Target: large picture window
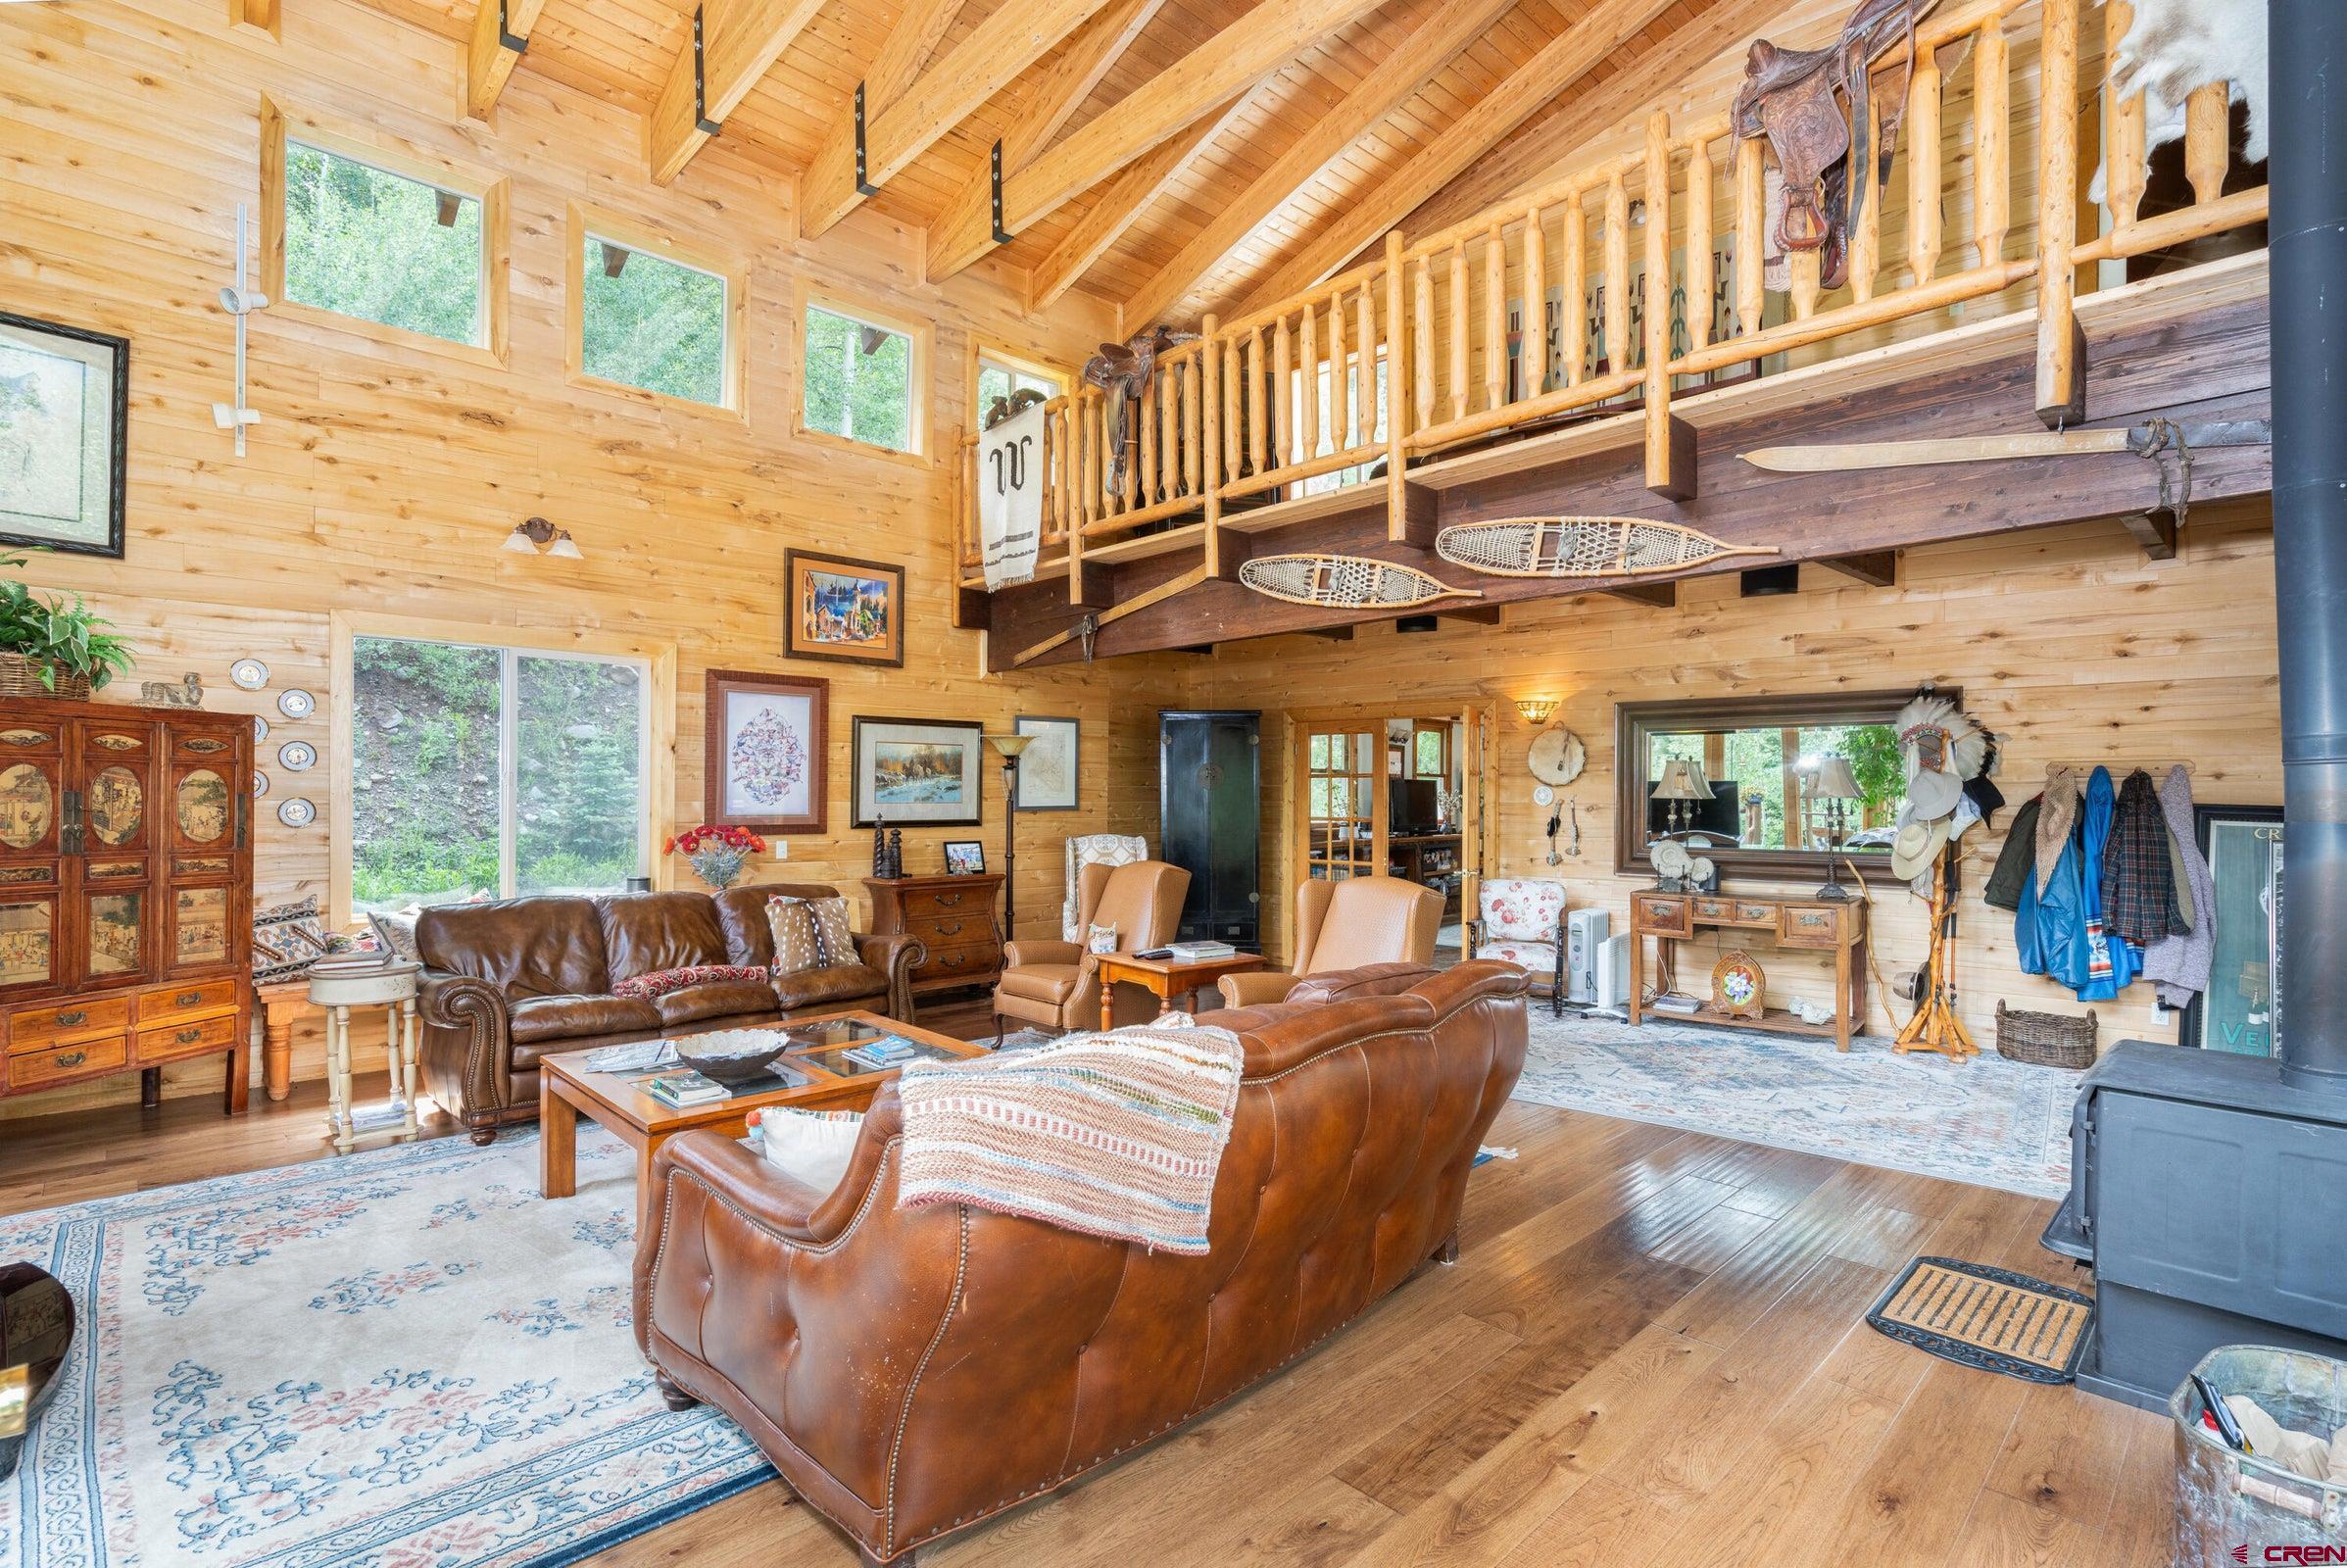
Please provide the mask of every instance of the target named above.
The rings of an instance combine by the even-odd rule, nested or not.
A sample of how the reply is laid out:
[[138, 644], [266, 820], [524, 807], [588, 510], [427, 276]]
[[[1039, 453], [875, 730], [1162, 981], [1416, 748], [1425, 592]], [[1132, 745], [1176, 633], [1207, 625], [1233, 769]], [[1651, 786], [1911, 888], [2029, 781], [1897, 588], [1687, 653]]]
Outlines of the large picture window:
[[613, 891], [647, 870], [649, 830], [647, 668], [642, 662], [413, 639], [361, 636], [352, 640], [352, 765], [351, 904], [355, 912], [531, 894]]

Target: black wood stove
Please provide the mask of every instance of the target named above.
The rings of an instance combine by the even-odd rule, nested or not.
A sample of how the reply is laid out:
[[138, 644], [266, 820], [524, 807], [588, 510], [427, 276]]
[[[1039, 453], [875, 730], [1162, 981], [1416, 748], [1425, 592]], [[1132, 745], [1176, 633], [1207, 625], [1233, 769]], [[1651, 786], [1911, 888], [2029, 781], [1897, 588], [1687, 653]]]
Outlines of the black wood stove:
[[2141, 1405], [2160, 1405], [2209, 1348], [2231, 1343], [2280, 1344], [2347, 1359], [2347, 7], [2338, 0], [2270, 0], [2272, 151], [2270, 238], [2274, 536], [2286, 827], [2278, 1052], [2274, 1060], [2127, 1042], [2086, 1076], [2074, 1120], [2073, 1190], [2044, 1237], [2047, 1248], [2093, 1264], [2099, 1304], [2095, 1340], [2080, 1365], [2080, 1386]]

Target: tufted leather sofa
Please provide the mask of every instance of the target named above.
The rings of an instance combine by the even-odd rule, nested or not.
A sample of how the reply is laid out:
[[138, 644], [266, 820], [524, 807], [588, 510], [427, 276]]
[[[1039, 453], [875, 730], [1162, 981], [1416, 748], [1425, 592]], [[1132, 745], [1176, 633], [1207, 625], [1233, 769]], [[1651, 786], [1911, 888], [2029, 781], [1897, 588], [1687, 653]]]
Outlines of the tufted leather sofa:
[[500, 1126], [537, 1119], [539, 1060], [545, 1055], [652, 1037], [764, 1024], [813, 1012], [860, 1008], [911, 1019], [910, 975], [924, 952], [912, 937], [857, 936], [860, 961], [761, 980], [722, 980], [694, 985], [649, 1001], [613, 996], [612, 985], [635, 976], [700, 965], [771, 966], [774, 955], [765, 903], [774, 896], [830, 898], [838, 891], [825, 885], [756, 884], [709, 895], [688, 891], [579, 897], [537, 897], [425, 909], [418, 918], [420, 1066], [426, 1092], [465, 1122], [476, 1143], [489, 1143]]
[[1451, 1260], [1467, 1179], [1481, 1141], [1518, 1078], [1527, 1045], [1521, 968], [1473, 960], [1442, 972], [1387, 970], [1343, 1000], [1224, 1011], [1210, 1020], [1241, 1033], [1247, 1056], [1240, 1102], [1215, 1187], [1207, 1255], [1170, 1255], [961, 1205], [897, 1209], [901, 1115], [894, 1088], [884, 1088], [866, 1118], [847, 1175], [827, 1196], [789, 1179], [748, 1148], [713, 1132], [686, 1133], [661, 1147], [635, 1267], [635, 1326], [674, 1407], [708, 1399], [751, 1434], [796, 1493], [851, 1535], [869, 1563], [909, 1562], [917, 1547], [1060, 1486], [1168, 1431], [1300, 1357], [1433, 1259]]

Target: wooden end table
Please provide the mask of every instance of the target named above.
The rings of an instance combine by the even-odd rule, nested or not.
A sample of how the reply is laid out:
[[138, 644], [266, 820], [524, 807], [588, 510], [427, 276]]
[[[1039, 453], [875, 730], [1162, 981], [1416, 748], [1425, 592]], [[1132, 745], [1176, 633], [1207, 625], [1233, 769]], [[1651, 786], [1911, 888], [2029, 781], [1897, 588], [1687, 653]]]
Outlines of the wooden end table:
[[1197, 1012], [1196, 993], [1225, 975], [1267, 968], [1267, 960], [1257, 954], [1237, 954], [1227, 957], [1194, 960], [1145, 958], [1129, 954], [1100, 955], [1097, 970], [1101, 996], [1101, 1030], [1114, 1029], [1114, 985], [1120, 981], [1140, 985], [1161, 1000], [1161, 1014], [1172, 1010], [1175, 997], [1189, 997], [1189, 1011]]
[[[746, 1134], [751, 1110], [780, 1105], [816, 1110], [865, 1110], [896, 1069], [869, 1072], [840, 1058], [842, 1043], [818, 1043], [793, 1048], [782, 1059], [809, 1079], [806, 1084], [732, 1094], [726, 1099], [678, 1108], [654, 1098], [639, 1087], [645, 1078], [681, 1067], [614, 1073], [597, 1072], [587, 1065], [596, 1050], [549, 1055], [540, 1062], [542, 1195], [551, 1200], [576, 1194], [576, 1122], [581, 1114], [612, 1132], [636, 1152], [639, 1231], [650, 1200], [652, 1163], [660, 1145], [682, 1132], [709, 1128], [738, 1139]], [[986, 1048], [857, 1008], [798, 1018], [771, 1027], [797, 1033], [824, 1024], [851, 1024], [880, 1034], [893, 1034], [959, 1059], [988, 1054]]]

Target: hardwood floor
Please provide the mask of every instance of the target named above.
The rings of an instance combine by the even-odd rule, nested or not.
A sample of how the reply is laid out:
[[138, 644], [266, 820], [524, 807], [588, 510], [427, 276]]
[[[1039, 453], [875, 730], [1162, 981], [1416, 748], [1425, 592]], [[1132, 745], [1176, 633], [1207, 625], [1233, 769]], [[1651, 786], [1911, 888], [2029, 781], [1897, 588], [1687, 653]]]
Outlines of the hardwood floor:
[[[1429, 1270], [1291, 1372], [1089, 1482], [923, 1555], [941, 1568], [1280, 1563], [1320, 1568], [1621, 1568], [1697, 1562], [1755, 1568], [2042, 1565], [2146, 1568], [2168, 1561], [2171, 1451], [2166, 1420], [2069, 1390], [2036, 1387], [1930, 1358], [1866, 1329], [1861, 1313], [1913, 1253], [1950, 1254], [2072, 1282], [2072, 1269], [2034, 1245], [2052, 1205], [2011, 1194], [1518, 1102], [1491, 1135], [1521, 1157], [1486, 1164], [1471, 1182], [1458, 1265]], [[0, 1142], [0, 1213], [322, 1155], [323, 1088], [302, 1084], [291, 1101], [229, 1121], [204, 1099], [16, 1122]], [[688, 1561], [701, 1568], [829, 1568], [856, 1561], [841, 1537], [770, 1483], [601, 1554], [602, 1568]], [[981, 1003], [924, 1008], [923, 1023], [972, 1037], [991, 1031]]]

